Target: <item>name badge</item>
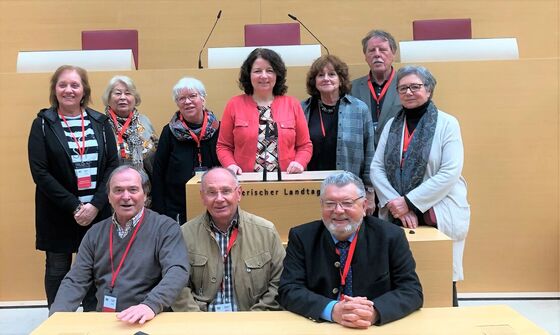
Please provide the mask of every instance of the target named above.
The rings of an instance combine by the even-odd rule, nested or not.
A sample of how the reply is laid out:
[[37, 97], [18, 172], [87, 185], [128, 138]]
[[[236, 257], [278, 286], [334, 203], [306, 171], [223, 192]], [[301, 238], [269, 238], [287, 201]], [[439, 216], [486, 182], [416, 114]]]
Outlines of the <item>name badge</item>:
[[103, 299], [103, 303], [102, 312], [116, 312], [117, 300], [116, 296], [112, 295], [106, 292]]
[[232, 307], [230, 303], [227, 303], [223, 304], [219, 304], [215, 305], [216, 312], [231, 312], [233, 311]]
[[78, 190], [82, 190], [91, 188], [92, 184], [92, 181], [90, 171], [90, 163], [88, 162], [79, 162], [75, 164], [76, 170], [77, 182]]
[[208, 167], [204, 166], [197, 166], [199, 167], [195, 167], [194, 170], [195, 174], [200, 173], [206, 172], [208, 169]]

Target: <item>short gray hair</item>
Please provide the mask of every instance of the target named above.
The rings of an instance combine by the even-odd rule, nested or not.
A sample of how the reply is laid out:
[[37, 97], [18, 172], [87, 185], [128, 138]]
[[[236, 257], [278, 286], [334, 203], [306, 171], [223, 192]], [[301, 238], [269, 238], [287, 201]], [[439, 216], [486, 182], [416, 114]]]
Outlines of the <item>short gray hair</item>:
[[428, 69], [422, 66], [409, 65], [399, 69], [396, 74], [397, 78], [397, 86], [401, 79], [409, 75], [413, 74], [418, 76], [422, 80], [423, 84], [427, 91], [431, 92], [432, 96], [437, 82], [435, 78]]
[[381, 30], [370, 30], [362, 40], [363, 53], [365, 54], [367, 49], [367, 45], [370, 39], [375, 38], [379, 38], [387, 41], [393, 54], [396, 54], [397, 50], [397, 44], [393, 36], [389, 33], [385, 31]]
[[173, 96], [173, 101], [176, 103], [179, 95], [181, 91], [187, 89], [196, 91], [205, 101], [206, 95], [206, 90], [204, 84], [199, 80], [195, 78], [191, 77], [183, 77], [176, 83], [172, 90]]
[[141, 102], [141, 98], [132, 79], [130, 77], [126, 76], [117, 75], [112, 78], [111, 79], [102, 96], [103, 105], [108, 106], [109, 104], [109, 98], [115, 86], [120, 83], [124, 84], [129, 92], [134, 96], [135, 100], [135, 106], [139, 106]]
[[320, 190], [321, 196], [323, 196], [327, 187], [331, 185], [334, 185], [338, 187], [343, 187], [349, 184], [353, 184], [356, 186], [357, 190], [359, 196], [364, 197], [366, 196], [365, 188], [363, 183], [361, 179], [351, 172], [343, 171], [343, 172], [332, 174], [326, 177], [322, 182]]
[[230, 174], [233, 178], [235, 182], [236, 186], [239, 186], [239, 181], [237, 175], [232, 171], [226, 168], [220, 167], [214, 167], [204, 172], [201, 177], [201, 189], [203, 185], [207, 175], [209, 173], [212, 171], [219, 170], [223, 170]]
[[141, 177], [142, 188], [144, 192], [145, 195], [148, 195], [151, 189], [151, 186], [149, 178], [147, 174], [144, 170], [140, 170], [130, 165], [125, 164], [119, 166], [112, 171], [107, 181], [106, 186], [107, 194], [110, 193], [110, 183], [113, 177], [118, 174], [124, 171], [129, 169], [137, 172]]

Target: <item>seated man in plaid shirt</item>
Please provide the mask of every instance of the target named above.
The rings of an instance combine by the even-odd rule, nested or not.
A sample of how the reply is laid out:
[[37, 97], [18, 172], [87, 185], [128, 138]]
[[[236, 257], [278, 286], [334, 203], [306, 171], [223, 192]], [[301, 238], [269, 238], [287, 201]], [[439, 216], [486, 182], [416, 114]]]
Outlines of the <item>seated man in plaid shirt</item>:
[[202, 175], [200, 195], [207, 211], [201, 215], [189, 221], [181, 227], [184, 239], [187, 245], [192, 272], [188, 283], [172, 307], [173, 311], [246, 311], [281, 310], [276, 300], [278, 287], [285, 252], [278, 233], [272, 223], [262, 218], [244, 211], [239, 208], [242, 191], [235, 174], [225, 168], [213, 168]]

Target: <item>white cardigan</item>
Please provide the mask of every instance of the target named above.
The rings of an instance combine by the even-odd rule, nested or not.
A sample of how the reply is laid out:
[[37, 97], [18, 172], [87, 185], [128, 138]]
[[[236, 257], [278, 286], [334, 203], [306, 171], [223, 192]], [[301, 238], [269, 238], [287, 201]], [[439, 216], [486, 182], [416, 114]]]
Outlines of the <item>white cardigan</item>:
[[[456, 118], [442, 111], [438, 111], [436, 127], [426, 170], [422, 184], [405, 195], [422, 213], [433, 207], [437, 218], [438, 229], [453, 239], [453, 281], [463, 280], [462, 260], [465, 240], [467, 235], [470, 221], [470, 209], [467, 199], [467, 183], [461, 175], [463, 164], [463, 146], [459, 124]], [[371, 166], [370, 174], [379, 201], [380, 213], [380, 218], [387, 219], [389, 213], [386, 204], [390, 201], [401, 196], [392, 186], [387, 178], [384, 162], [384, 156], [389, 130], [394, 119], [391, 119], [385, 126], [381, 135]]]

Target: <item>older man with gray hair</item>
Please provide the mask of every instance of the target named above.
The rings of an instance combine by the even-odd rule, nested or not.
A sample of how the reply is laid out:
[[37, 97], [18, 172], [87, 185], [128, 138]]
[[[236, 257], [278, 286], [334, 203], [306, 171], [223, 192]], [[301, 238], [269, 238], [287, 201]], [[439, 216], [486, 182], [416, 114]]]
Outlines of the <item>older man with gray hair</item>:
[[131, 323], [143, 323], [153, 318], [164, 309], [168, 309], [189, 279], [189, 265], [186, 247], [181, 237], [179, 225], [167, 216], [161, 215], [144, 207], [149, 187], [148, 175], [128, 165], [124, 165], [115, 169], [109, 177], [107, 186], [109, 201], [114, 211], [113, 216], [96, 224], [87, 232], [80, 245], [76, 260], [71, 269], [63, 280], [49, 314], [61, 311], [69, 312], [76, 310], [89, 287], [93, 284], [97, 286], [97, 311], [118, 312], [117, 316], [119, 320]]
[[281, 310], [276, 299], [279, 280], [282, 270], [282, 263], [285, 253], [278, 232], [270, 221], [239, 209], [242, 192], [237, 177], [232, 171], [224, 168], [213, 168], [202, 175], [200, 197], [207, 211], [184, 224], [181, 228], [188, 250], [193, 271], [188, 284], [172, 307], [174, 311], [205, 311], [212, 312]]
[[402, 318], [422, 306], [423, 300], [422, 288], [415, 270], [415, 263], [403, 230], [396, 226], [371, 216], [366, 216], [367, 201], [363, 183], [358, 177], [348, 171], [326, 177], [321, 186], [321, 197], [322, 219], [298, 226], [291, 229], [279, 289], [279, 303], [286, 309], [314, 320], [324, 320], [338, 323], [344, 326], [355, 328], [366, 328], [373, 324], [380, 325]]
[[367, 104], [372, 114], [375, 134], [374, 139], [375, 146], [377, 146], [382, 130], [387, 121], [396, 115], [401, 108], [401, 103], [397, 94], [396, 85], [395, 70], [392, 65], [397, 52], [397, 44], [393, 36], [388, 32], [381, 30], [370, 30], [362, 40], [362, 46], [365, 60], [369, 66], [370, 70], [368, 74], [357, 79], [353, 80], [351, 94]]

